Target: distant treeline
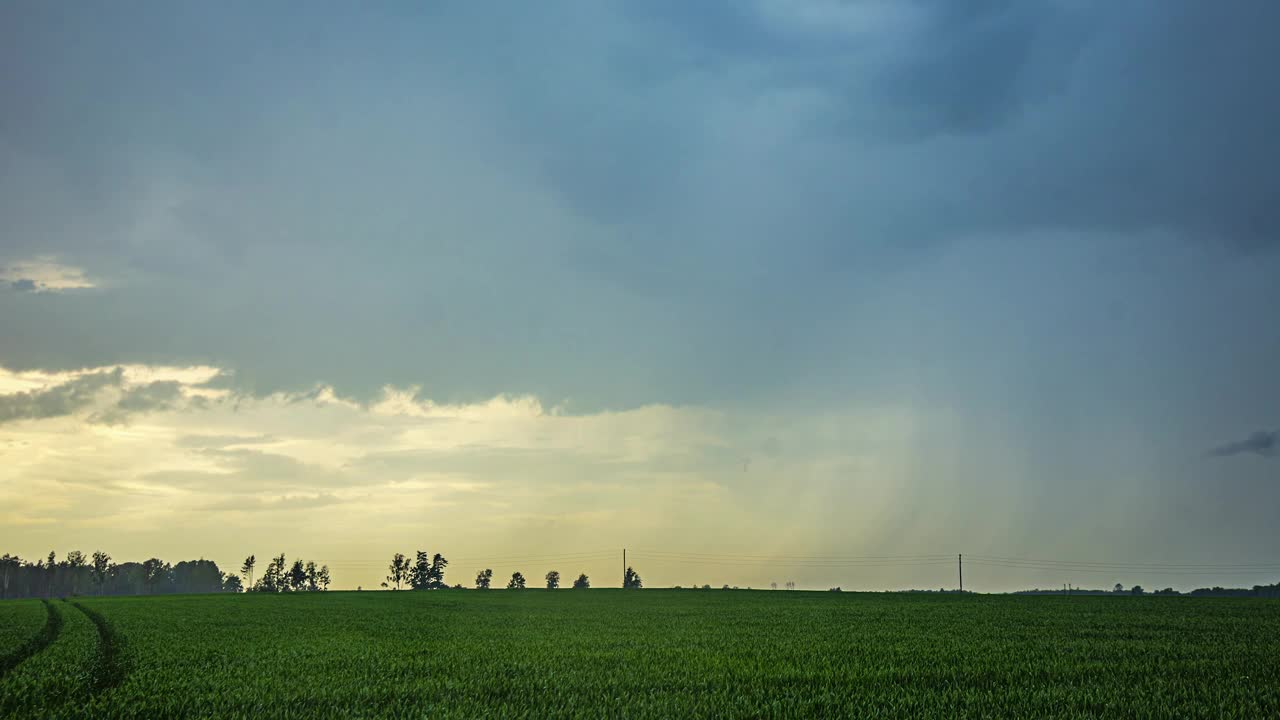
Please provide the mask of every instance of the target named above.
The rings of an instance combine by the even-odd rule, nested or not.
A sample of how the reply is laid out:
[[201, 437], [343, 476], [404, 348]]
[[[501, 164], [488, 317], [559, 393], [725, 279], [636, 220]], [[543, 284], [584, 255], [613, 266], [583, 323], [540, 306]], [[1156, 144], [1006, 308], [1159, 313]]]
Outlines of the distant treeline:
[[1247, 597], [1280, 598], [1280, 582], [1270, 585], [1256, 585], [1251, 588], [1227, 588], [1216, 586], [1209, 588], [1200, 588], [1186, 592], [1182, 592], [1169, 588], [1149, 592], [1139, 585], [1126, 589], [1119, 583], [1110, 590], [1077, 588], [1072, 587], [1049, 589], [1037, 589], [1018, 591], [1013, 594], [1054, 595], [1144, 595], [1206, 597]]
[[[79, 551], [71, 551], [60, 560], [53, 551], [47, 557], [31, 561], [9, 554], [0, 555], [0, 598], [47, 598], [80, 595], [128, 595], [194, 593], [241, 592], [246, 588], [239, 575], [223, 573], [214, 561], [202, 559], [182, 562], [172, 565], [155, 557], [141, 562], [114, 563], [111, 556], [99, 550], [88, 557]], [[327, 589], [330, 582], [328, 567], [297, 560], [290, 567], [283, 554], [271, 560], [258, 584], [249, 583], [250, 590], [262, 592], [317, 591]], [[247, 579], [252, 577], [252, 563], [247, 568]]]

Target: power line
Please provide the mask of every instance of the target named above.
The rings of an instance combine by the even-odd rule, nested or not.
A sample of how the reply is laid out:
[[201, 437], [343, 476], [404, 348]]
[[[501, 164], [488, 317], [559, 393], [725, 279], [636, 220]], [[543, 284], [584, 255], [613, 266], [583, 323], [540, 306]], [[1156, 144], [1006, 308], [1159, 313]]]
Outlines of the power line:
[[633, 557], [660, 562], [703, 565], [712, 565], [746, 567], [769, 566], [783, 566], [791, 568], [874, 568], [948, 565], [954, 562], [949, 558], [933, 560], [915, 561], [834, 562], [828, 561], [821, 562], [807, 561], [787, 561], [780, 559], [764, 559], [754, 560], [750, 559], [734, 560], [709, 558], [703, 559], [653, 556], [632, 551]]
[[1003, 563], [971, 559], [969, 564], [987, 567], [1075, 574], [1109, 575], [1180, 576], [1246, 575], [1245, 574], [1275, 571], [1261, 568], [1246, 569], [1242, 568], [1163, 569], [1159, 568], [1099, 568]]
[[[615, 551], [597, 551], [590, 552], [554, 555], [499, 556], [468, 556], [448, 558], [451, 565], [466, 563], [487, 563], [498, 564], [548, 562], [576, 562], [602, 560], [614, 557]], [[377, 561], [339, 561], [328, 564], [332, 566], [357, 567], [385, 567], [386, 563]]]
[[861, 556], [841, 556], [762, 554], [738, 554], [662, 551], [641, 549], [632, 551], [658, 556], [692, 557], [703, 558], [790, 560], [841, 561], [904, 560], [936, 560], [949, 559], [952, 554], [908, 555]]
[[1280, 568], [1280, 562], [1218, 563], [1159, 563], [1137, 562], [1092, 561], [1052, 560], [999, 556], [977, 555], [970, 554], [971, 558], [994, 562], [1025, 563], [1042, 565], [1095, 567], [1125, 569], [1130, 568], [1177, 569], [1198, 569], [1202, 568], [1219, 569], [1233, 568], [1242, 569], [1271, 569]]

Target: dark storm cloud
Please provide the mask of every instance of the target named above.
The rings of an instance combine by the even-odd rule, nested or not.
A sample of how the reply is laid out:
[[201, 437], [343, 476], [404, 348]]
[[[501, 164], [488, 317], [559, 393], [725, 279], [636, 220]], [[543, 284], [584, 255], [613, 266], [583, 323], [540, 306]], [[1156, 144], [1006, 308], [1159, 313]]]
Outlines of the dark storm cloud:
[[117, 367], [115, 370], [85, 375], [47, 389], [0, 395], [0, 423], [20, 420], [49, 418], [70, 415], [93, 404], [102, 389], [120, 387], [123, 382], [123, 370]]
[[1213, 449], [1208, 454], [1219, 457], [1231, 456], [1241, 454], [1255, 454], [1266, 457], [1273, 457], [1280, 448], [1280, 431], [1256, 431], [1243, 440], [1228, 443]]
[[[1105, 237], [1143, 233], [1211, 248], [1266, 249], [1280, 236], [1279, 158], [1280, 90], [1262, 72], [1280, 63], [1278, 2], [937, 2], [664, 2], [647, 3], [541, 3], [494, 14], [464, 2], [379, 12], [292, 13], [258, 5], [151, 5], [143, 14], [27, 3], [0, 7], [0, 28], [15, 28], [0, 46], [0, 98], [14, 113], [0, 114], [0, 217], [5, 217], [3, 263], [50, 253], [111, 281], [95, 298], [0, 293], [0, 336], [26, 339], [0, 348], [0, 362], [10, 367], [76, 368], [129, 362], [206, 363], [235, 370], [215, 383], [261, 394], [331, 383], [342, 393], [372, 398], [385, 383], [422, 385], [432, 397], [457, 400], [524, 391], [603, 408], [655, 401], [702, 403], [783, 386], [787, 377], [876, 379], [898, 365], [879, 336], [845, 319], [878, 281], [976, 237], [1088, 232]], [[999, 332], [955, 344], [999, 345]], [[1085, 268], [1073, 286], [1085, 288], [1096, 274]], [[1002, 272], [999, 257], [979, 272]]]
[[26, 292], [33, 292], [37, 290], [38, 286], [34, 280], [27, 278], [23, 278], [11, 281], [11, 286], [14, 290]]
[[[724, 76], [759, 71], [758, 92], [783, 86], [808, 88], [828, 98], [829, 106], [807, 120], [822, 130], [835, 152], [832, 162], [866, 162], [869, 141], [884, 168], [874, 167], [884, 202], [864, 204], [850, 197], [856, 212], [845, 219], [846, 229], [871, 226], [900, 241], [961, 231], [1017, 231], [1033, 228], [1108, 230], [1170, 230], [1237, 247], [1273, 245], [1280, 235], [1280, 146], [1270, 136], [1280, 117], [1280, 85], [1263, 81], [1262, 69], [1280, 65], [1280, 49], [1270, 30], [1280, 24], [1280, 4], [1259, 0], [1220, 5], [1189, 0], [1155, 3], [1036, 3], [996, 0], [984, 2], [929, 2], [899, 5], [916, 12], [875, 32], [841, 35], [830, 26], [786, 24], [734, 2], [733, 10], [693, 3], [675, 18], [691, 18], [694, 46], [713, 53]], [[821, 177], [857, 187], [859, 172], [831, 169]], [[811, 208], [819, 217], [840, 217], [837, 204]]]
[[895, 139], [917, 139], [935, 133], [976, 133], [996, 129], [1024, 106], [1060, 91], [1100, 12], [1086, 3], [1028, 3], [1015, 0], [984, 0], [969, 2], [860, 3], [756, 4], [716, 0], [700, 3], [664, 2], [646, 3], [632, 13], [661, 24], [688, 42], [685, 57], [726, 69], [742, 64], [767, 65], [762, 78], [774, 86], [815, 87], [832, 94], [837, 106], [835, 114], [847, 122], [842, 131], [873, 129]]

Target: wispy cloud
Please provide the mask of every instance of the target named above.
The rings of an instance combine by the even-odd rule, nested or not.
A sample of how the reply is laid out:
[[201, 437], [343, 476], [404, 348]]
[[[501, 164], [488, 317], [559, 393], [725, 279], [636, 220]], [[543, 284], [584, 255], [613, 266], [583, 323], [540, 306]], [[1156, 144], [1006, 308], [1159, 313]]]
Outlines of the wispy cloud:
[[1266, 457], [1273, 457], [1280, 448], [1280, 431], [1256, 431], [1245, 439], [1224, 444], [1209, 451], [1211, 456], [1222, 457], [1250, 453]]

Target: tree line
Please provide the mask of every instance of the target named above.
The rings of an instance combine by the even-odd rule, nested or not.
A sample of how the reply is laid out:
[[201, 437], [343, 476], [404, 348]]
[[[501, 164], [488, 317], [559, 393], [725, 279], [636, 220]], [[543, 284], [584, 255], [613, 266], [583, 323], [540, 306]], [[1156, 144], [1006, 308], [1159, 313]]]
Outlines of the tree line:
[[[246, 557], [238, 574], [223, 572], [214, 561], [202, 559], [171, 564], [156, 557], [139, 562], [116, 563], [108, 553], [97, 551], [88, 556], [79, 551], [70, 551], [60, 560], [54, 552], [30, 562], [11, 554], [0, 555], [0, 598], [47, 598], [83, 595], [134, 595], [233, 592], [260, 592], [273, 593], [326, 591], [332, 582], [329, 567], [297, 558], [290, 563], [284, 553], [270, 559], [260, 570], [256, 555]], [[436, 590], [450, 587], [445, 581], [445, 571], [450, 562], [441, 554], [417, 551], [412, 558], [402, 553], [394, 554], [383, 587], [391, 589]], [[489, 590], [493, 582], [493, 569], [486, 568], [476, 573], [474, 584], [475, 589]], [[634, 568], [626, 567], [623, 586], [626, 590], [643, 588], [642, 578]], [[544, 575], [545, 588], [554, 590], [561, 587], [561, 572], [552, 569]], [[505, 586], [513, 590], [525, 589], [528, 584], [523, 572], [515, 571]], [[580, 573], [570, 586], [574, 589], [590, 589], [591, 581], [587, 573]], [[463, 589], [460, 582], [452, 588]]]
[[264, 569], [261, 577], [254, 583], [254, 575], [257, 564], [256, 555], [251, 555], [246, 558], [241, 568], [242, 584], [236, 577], [237, 593], [242, 586], [246, 592], [265, 592], [270, 593], [327, 591], [332, 581], [328, 565], [317, 566], [316, 562], [297, 559], [290, 565], [284, 553], [270, 560]]
[[46, 557], [30, 561], [8, 553], [0, 556], [0, 599], [17, 598], [48, 598], [81, 595], [137, 595], [191, 593], [240, 592], [247, 590], [265, 592], [314, 591], [327, 589], [331, 582], [328, 567], [298, 560], [289, 566], [283, 554], [273, 559], [257, 584], [252, 582], [253, 556], [246, 560], [245, 577], [222, 572], [213, 560], [201, 559], [171, 564], [155, 557], [139, 562], [115, 562], [109, 554], [98, 550], [88, 556], [79, 550], [66, 553], [60, 560], [52, 550]]
[[75, 595], [125, 595], [220, 592], [237, 589], [238, 579], [233, 576], [228, 586], [228, 578], [213, 561], [202, 559], [182, 562], [172, 565], [157, 558], [151, 558], [141, 562], [114, 563], [109, 554], [98, 550], [88, 557], [80, 551], [70, 551], [60, 560], [54, 551], [42, 558], [27, 562], [17, 555], [5, 554], [0, 557], [0, 598], [65, 597]]
[[1199, 588], [1184, 592], [1169, 587], [1153, 591], [1146, 590], [1139, 584], [1127, 589], [1119, 582], [1111, 590], [1099, 589], [1089, 589], [1072, 586], [1061, 588], [1016, 591], [1012, 594], [1035, 595], [1125, 595], [1140, 596], [1145, 595], [1207, 597], [1245, 597], [1280, 598], [1280, 582], [1269, 585], [1256, 585], [1251, 588], [1227, 588], [1218, 586], [1203, 588]]
[[[449, 561], [439, 553], [431, 555], [424, 551], [418, 551], [412, 560], [405, 553], [395, 553], [388, 567], [388, 575], [380, 586], [392, 590], [412, 589], [417, 590], [450, 589], [443, 576]], [[474, 582], [475, 589], [486, 590], [491, 589], [494, 575], [492, 568], [486, 568], [477, 572]], [[627, 566], [624, 576], [624, 589], [639, 589], [643, 586], [641, 576], [632, 568]], [[518, 590], [527, 588], [527, 580], [521, 571], [514, 571], [506, 586], [507, 590]], [[561, 578], [559, 571], [551, 570], [544, 575], [545, 587], [553, 590], [560, 588]], [[590, 589], [590, 577], [582, 572], [572, 583], [572, 589]], [[462, 583], [452, 585], [452, 589], [464, 589]]]

